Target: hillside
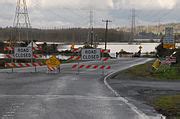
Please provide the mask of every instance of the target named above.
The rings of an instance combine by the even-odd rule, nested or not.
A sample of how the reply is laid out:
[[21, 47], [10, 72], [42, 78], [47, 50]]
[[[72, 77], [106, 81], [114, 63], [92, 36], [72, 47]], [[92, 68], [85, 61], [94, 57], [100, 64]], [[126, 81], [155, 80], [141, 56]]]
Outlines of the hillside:
[[[139, 25], [141, 26], [136, 26], [136, 31], [137, 33], [141, 32], [150, 33], [151, 32], [157, 34], [166, 32], [165, 31], [165, 27], [168, 27], [169, 26], [174, 28], [174, 32], [178, 34], [180, 33], [180, 23], [166, 23], [168, 24], [163, 24], [151, 25], [143, 26]], [[128, 32], [132, 31], [131, 30], [131, 28], [127, 27], [119, 27], [118, 30]]]

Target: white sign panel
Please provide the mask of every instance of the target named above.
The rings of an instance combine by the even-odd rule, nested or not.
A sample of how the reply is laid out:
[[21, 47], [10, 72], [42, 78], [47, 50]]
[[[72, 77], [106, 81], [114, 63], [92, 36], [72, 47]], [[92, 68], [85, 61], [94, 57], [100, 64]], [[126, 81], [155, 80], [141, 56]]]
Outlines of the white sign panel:
[[165, 36], [163, 42], [165, 44], [174, 44], [176, 42], [174, 41], [173, 28], [171, 27], [166, 27], [165, 32]]
[[81, 52], [81, 60], [88, 61], [96, 60], [100, 60], [101, 58], [101, 51], [100, 53], [101, 49], [82, 49]]
[[32, 48], [30, 47], [15, 47], [14, 52], [14, 59], [31, 59], [32, 57]]

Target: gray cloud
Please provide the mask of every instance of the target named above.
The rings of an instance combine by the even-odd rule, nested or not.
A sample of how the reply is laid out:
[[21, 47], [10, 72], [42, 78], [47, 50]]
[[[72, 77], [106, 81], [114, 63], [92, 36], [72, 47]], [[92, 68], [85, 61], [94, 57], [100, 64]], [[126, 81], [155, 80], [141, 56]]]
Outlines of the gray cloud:
[[114, 0], [115, 7], [117, 8], [126, 9], [130, 8], [143, 9], [171, 9], [175, 7], [177, 3], [177, 0]]
[[[164, 22], [177, 22], [180, 20], [180, 16], [178, 16], [178, 12], [180, 3], [180, 1], [176, 0], [27, 0], [29, 14], [32, 26], [35, 27], [51, 27], [55, 26], [62, 27], [89, 27], [89, 10], [92, 9], [94, 10], [94, 25], [97, 27], [104, 27], [104, 23], [101, 23], [102, 19], [110, 19], [114, 22], [110, 23], [112, 27], [128, 25], [130, 24], [130, 9], [136, 8], [137, 21], [140, 24], [152, 24], [157, 23], [159, 19]], [[0, 26], [12, 26], [14, 15], [15, 14], [16, 0], [0, 0]]]

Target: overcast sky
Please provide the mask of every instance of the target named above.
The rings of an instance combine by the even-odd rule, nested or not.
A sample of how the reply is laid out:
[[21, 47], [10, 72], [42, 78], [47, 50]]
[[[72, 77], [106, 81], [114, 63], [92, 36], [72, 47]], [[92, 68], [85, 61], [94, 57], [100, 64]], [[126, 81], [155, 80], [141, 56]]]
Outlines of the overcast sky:
[[[72, 27], [88, 27], [89, 23], [90, 9], [94, 10], [94, 27], [104, 27], [104, 22], [103, 24], [102, 19], [108, 19], [114, 21], [110, 25], [110, 27], [115, 27], [130, 26], [131, 20], [131, 9], [134, 8], [136, 9], [136, 25], [143, 25], [158, 24], [159, 20], [163, 23], [175, 22], [176, 23], [180, 21], [180, 16], [179, 12], [180, 8], [180, 0], [27, 0], [27, 4], [31, 23], [33, 27], [42, 28], [65, 27], [63, 28]], [[13, 26], [13, 21], [15, 14], [16, 4], [16, 0], [0, 0], [0, 27]]]

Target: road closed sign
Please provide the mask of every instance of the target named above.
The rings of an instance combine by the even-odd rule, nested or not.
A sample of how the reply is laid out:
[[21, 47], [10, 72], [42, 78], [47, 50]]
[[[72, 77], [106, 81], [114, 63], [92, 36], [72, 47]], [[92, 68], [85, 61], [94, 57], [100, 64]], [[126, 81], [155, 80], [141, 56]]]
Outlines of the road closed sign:
[[101, 51], [100, 53], [101, 49], [82, 49], [81, 52], [81, 60], [87, 61], [91, 61], [100, 60], [101, 58]]
[[32, 57], [32, 48], [30, 47], [15, 47], [14, 52], [14, 59], [31, 59]]

